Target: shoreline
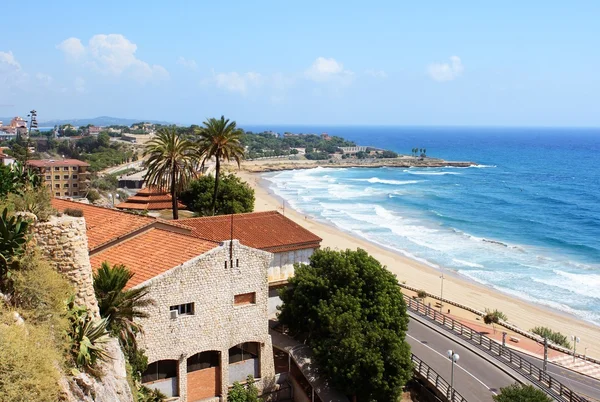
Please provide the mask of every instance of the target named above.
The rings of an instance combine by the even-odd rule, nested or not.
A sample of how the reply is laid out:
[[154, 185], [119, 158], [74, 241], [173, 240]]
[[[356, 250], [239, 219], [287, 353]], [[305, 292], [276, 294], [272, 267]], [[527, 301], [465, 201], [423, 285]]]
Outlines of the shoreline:
[[[405, 281], [406, 285], [425, 290], [429, 293], [439, 296], [441, 285], [440, 275], [444, 273], [444, 297], [483, 312], [486, 308], [500, 310], [508, 316], [508, 322], [525, 331], [537, 326], [548, 327], [569, 337], [575, 333], [582, 341], [576, 346], [579, 351], [587, 350], [589, 356], [600, 357], [600, 344], [594, 341], [600, 338], [600, 327], [564, 312], [555, 310], [549, 307], [509, 295], [489, 285], [484, 285], [444, 267], [438, 269], [410, 258], [395, 250], [362, 238], [319, 219], [310, 217], [286, 206], [284, 215], [316, 234], [323, 239], [322, 246], [337, 250], [362, 248], [378, 260], [397, 276], [399, 282]], [[270, 192], [269, 183], [259, 172], [236, 171], [237, 175], [247, 182], [255, 191], [255, 211], [276, 210], [282, 212], [283, 199]]]

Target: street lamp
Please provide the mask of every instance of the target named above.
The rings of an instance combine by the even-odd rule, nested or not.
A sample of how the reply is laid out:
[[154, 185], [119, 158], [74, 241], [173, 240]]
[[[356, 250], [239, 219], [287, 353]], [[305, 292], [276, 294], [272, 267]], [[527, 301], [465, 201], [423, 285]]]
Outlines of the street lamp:
[[576, 356], [576, 344], [580, 342], [580, 338], [572, 334], [571, 339], [573, 342], [573, 362], [575, 362]]
[[451, 377], [450, 390], [450, 394], [449, 398], [451, 402], [453, 400], [454, 390], [454, 364], [458, 362], [460, 356], [452, 350], [448, 350], [447, 353], [448, 358], [451, 360]]
[[443, 306], [443, 287], [444, 277], [443, 273], [440, 277], [441, 281], [441, 285], [440, 300], [440, 312], [442, 312]]
[[112, 198], [112, 208], [116, 207], [115, 206], [115, 196], [118, 200], [119, 198], [119, 194], [117, 193], [109, 193], [108, 196]]

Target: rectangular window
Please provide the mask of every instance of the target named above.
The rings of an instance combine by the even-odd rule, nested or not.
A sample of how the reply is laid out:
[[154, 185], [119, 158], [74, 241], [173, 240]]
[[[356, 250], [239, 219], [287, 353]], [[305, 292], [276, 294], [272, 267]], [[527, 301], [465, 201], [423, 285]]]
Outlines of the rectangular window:
[[59, 171], [61, 169], [59, 167], [55, 167], [54, 169], [55, 171]]
[[78, 167], [77, 166], [73, 166], [72, 169], [72, 170], [77, 171], [78, 169]]
[[51, 175], [47, 175], [45, 176], [46, 180], [51, 180]]
[[73, 183], [72, 187], [78, 187], [78, 183]]
[[247, 342], [233, 347], [229, 349], [229, 363], [231, 364], [246, 360], [258, 358], [259, 354], [259, 347], [258, 343], [252, 342]]
[[182, 304], [174, 306], [171, 306], [170, 309], [171, 311], [175, 310], [178, 311], [179, 316], [180, 315], [193, 315], [194, 313], [194, 303], [185, 303], [187, 304]]
[[214, 351], [208, 351], [195, 354], [187, 359], [187, 373], [208, 368], [215, 367], [219, 367], [219, 356], [218, 352]]
[[56, 192], [55, 195], [56, 196], [60, 196], [60, 192]]
[[55, 184], [55, 188], [60, 188], [60, 184]]
[[68, 196], [70, 194], [68, 192], [64, 192], [64, 196]]
[[234, 305], [236, 306], [252, 304], [256, 304], [256, 295], [255, 291], [250, 293], [240, 294], [234, 296]]
[[67, 166], [63, 167], [63, 169], [64, 171], [68, 171], [70, 169], [68, 168], [70, 167]]
[[69, 186], [68, 182], [67, 184], [66, 182], [63, 187], [66, 188], [70, 187]]
[[63, 179], [68, 180], [70, 176], [68, 175], [63, 175]]
[[72, 179], [78, 179], [78, 175], [77, 174], [73, 174], [72, 177]]
[[56, 180], [60, 180], [60, 175], [55, 175], [54, 178]]

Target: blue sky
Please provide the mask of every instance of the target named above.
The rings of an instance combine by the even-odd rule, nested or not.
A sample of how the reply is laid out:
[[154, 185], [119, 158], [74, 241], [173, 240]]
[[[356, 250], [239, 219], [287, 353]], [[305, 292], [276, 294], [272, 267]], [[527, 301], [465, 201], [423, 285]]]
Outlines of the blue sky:
[[4, 22], [0, 39], [0, 116], [23, 114], [35, 107], [41, 119], [94, 117], [101, 115], [191, 123], [223, 114], [243, 124], [316, 124], [574, 126], [600, 126], [600, 1], [506, 1], [494, 3], [477, 1], [304, 1], [300, 2], [270, 1], [207, 2], [122, 1], [84, 2], [26, 2], [4, 0], [0, 13]]

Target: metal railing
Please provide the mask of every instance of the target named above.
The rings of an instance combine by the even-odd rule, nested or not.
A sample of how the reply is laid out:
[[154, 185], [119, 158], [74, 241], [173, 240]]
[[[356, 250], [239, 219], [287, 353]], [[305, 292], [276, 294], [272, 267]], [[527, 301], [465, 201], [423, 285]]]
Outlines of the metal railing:
[[465, 398], [460, 395], [456, 390], [452, 389], [446, 380], [445, 380], [423, 361], [413, 354], [412, 354], [411, 358], [414, 370], [424, 378], [429, 384], [433, 386], [444, 396], [446, 400], [453, 402], [468, 402]]
[[429, 319], [429, 320], [459, 336], [508, 366], [535, 384], [555, 399], [562, 401], [575, 402], [587, 402], [588, 400], [578, 395], [553, 377], [517, 354], [507, 347], [502, 347], [504, 346], [438, 311], [416, 300], [404, 295], [405, 300], [409, 309]]

